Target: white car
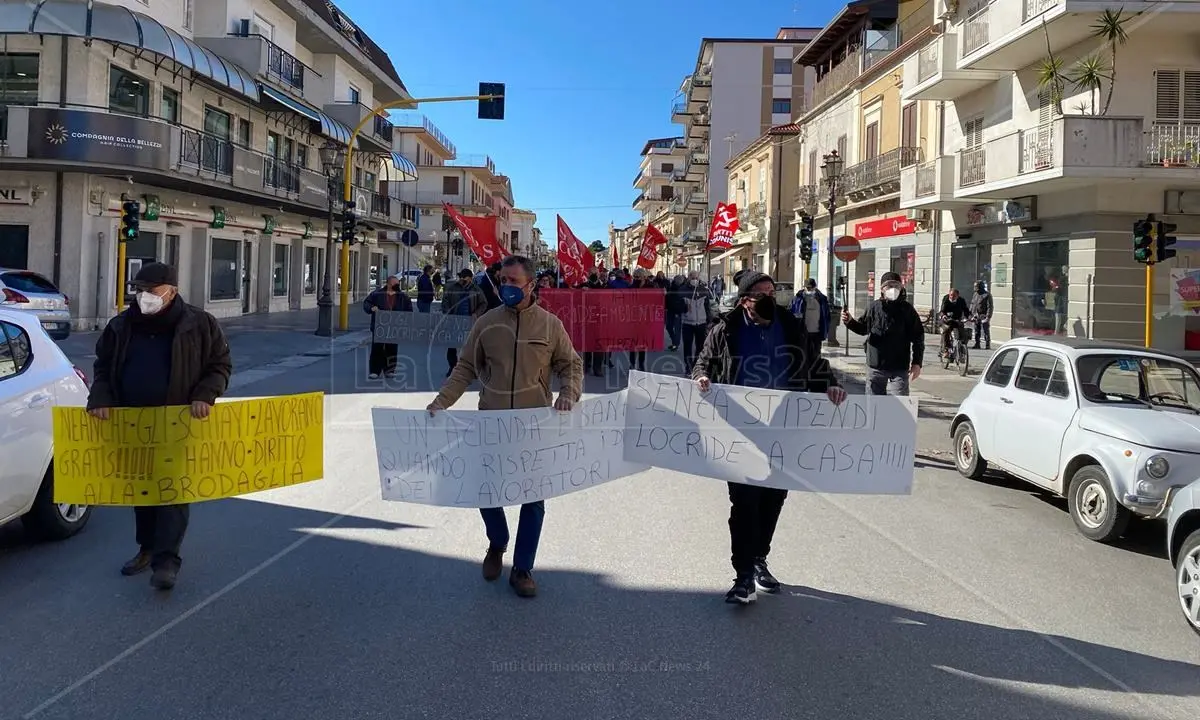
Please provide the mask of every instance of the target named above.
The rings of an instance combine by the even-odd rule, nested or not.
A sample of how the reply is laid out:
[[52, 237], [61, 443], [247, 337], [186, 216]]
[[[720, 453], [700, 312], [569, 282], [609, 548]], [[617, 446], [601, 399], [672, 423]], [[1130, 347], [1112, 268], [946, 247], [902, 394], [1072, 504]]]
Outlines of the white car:
[[1200, 634], [1200, 479], [1182, 490], [1172, 499], [1168, 517], [1168, 530], [1167, 537], [1168, 555], [1176, 571], [1178, 595], [1185, 618], [1194, 631]]
[[950, 426], [957, 469], [965, 476], [977, 480], [991, 466], [1067, 498], [1071, 518], [1082, 535], [1098, 542], [1110, 542], [1121, 536], [1132, 517], [1162, 518], [1174, 492], [1200, 478], [1200, 377], [1191, 364], [1169, 353], [1083, 339], [1027, 338], [1007, 342], [995, 352], [977, 384], [959, 408]]
[[27, 531], [42, 539], [55, 540], [68, 538], [83, 529], [89, 520], [91, 508], [78, 505], [56, 504], [53, 499], [53, 449], [52, 406], [85, 406], [88, 395], [87, 379], [67, 358], [42, 327], [41, 321], [35, 314], [0, 309], [0, 459], [0, 525], [20, 517]]

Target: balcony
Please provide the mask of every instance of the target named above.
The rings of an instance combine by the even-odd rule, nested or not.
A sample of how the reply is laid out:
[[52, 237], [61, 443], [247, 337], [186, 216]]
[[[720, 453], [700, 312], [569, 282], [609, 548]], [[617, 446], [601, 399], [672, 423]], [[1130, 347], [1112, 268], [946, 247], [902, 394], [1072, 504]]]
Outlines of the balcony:
[[[358, 102], [343, 101], [325, 105], [324, 112], [332, 118], [341, 122], [351, 128], [357, 128], [371, 113], [371, 109]], [[394, 125], [385, 117], [376, 114], [371, 122], [367, 122], [359, 134], [358, 138], [368, 140], [381, 147], [388, 152], [392, 152], [392, 143], [394, 135]]]
[[199, 173], [231, 178], [233, 174], [233, 166], [234, 146], [229, 140], [195, 130], [185, 128], [181, 131], [178, 161], [179, 165], [196, 169]]
[[818, 80], [813, 87], [811, 103], [810, 107], [815, 108], [844, 89], [860, 75], [862, 62], [861, 51], [856, 50], [848, 55], [843, 61]]
[[954, 200], [954, 186], [955, 157], [951, 155], [944, 155], [933, 160], [902, 168], [900, 182], [900, 209], [930, 207]]
[[298, 195], [300, 191], [299, 167], [280, 159], [264, 156], [262, 160], [262, 169], [263, 187], [272, 193], [287, 195], [291, 194]]
[[247, 69], [253, 69], [257, 75], [279, 86], [291, 90], [303, 98], [306, 74], [309, 70], [295, 57], [268, 39], [258, 34], [235, 32], [224, 37], [196, 38], [196, 43], [230, 60]]
[[808, 215], [815, 215], [820, 209], [820, 194], [817, 185], [805, 185], [797, 188], [793, 200], [793, 208]]
[[690, 118], [690, 114], [688, 110], [688, 105], [686, 101], [679, 101], [672, 104], [671, 119], [672, 123], [681, 124], [686, 124]]
[[456, 157], [457, 153], [456, 147], [442, 131], [425, 116], [419, 113], [402, 113], [391, 117], [396, 128], [402, 129], [423, 130], [441, 149], [451, 160]]
[[[1017, 71], [1036, 63], [1046, 55], [1046, 39], [1043, 30], [1043, 21], [1056, 49], [1069, 48], [1089, 38], [1097, 15], [1105, 3], [1086, 3], [1081, 0], [994, 0], [976, 9], [968, 9], [966, 19], [962, 25], [959, 70]], [[1173, 13], [1168, 10], [1150, 21], [1161, 27], [1169, 27]], [[1151, 32], [1147, 29], [1139, 23], [1139, 32]], [[1114, 11], [1120, 5], [1113, 2]]]
[[920, 149], [911, 147], [899, 147], [864, 161], [848, 168], [843, 172], [840, 183], [842, 191], [851, 203], [877, 199], [883, 196], [899, 192], [899, 185], [901, 169], [917, 163], [920, 159]]
[[745, 219], [748, 224], [761, 225], [766, 216], [766, 203], [761, 201], [757, 201], [749, 204], [745, 211]]
[[695, 182], [695, 180], [688, 177], [687, 163], [685, 163], [684, 167], [676, 168], [672, 173], [670, 177], [673, 183], [678, 183]]
[[468, 195], [460, 192], [447, 194], [436, 190], [418, 190], [414, 191], [406, 187], [401, 193], [404, 201], [418, 205], [442, 207], [443, 203], [448, 203], [457, 207], [478, 209], [487, 207], [483, 199], [475, 201]]
[[705, 207], [708, 203], [708, 197], [706, 191], [693, 191], [687, 195], [688, 204], [700, 207]]
[[990, 140], [980, 147], [960, 151], [958, 161], [958, 186], [953, 194], [958, 198], [1005, 199], [1012, 196], [1012, 188], [1037, 184], [1038, 189], [1016, 194], [1034, 194], [1095, 184], [1106, 180], [1127, 181], [1139, 178], [1172, 177], [1152, 168], [1150, 159], [1161, 155], [1161, 148], [1173, 148], [1172, 133], [1143, 132], [1143, 118], [1081, 116], [1065, 116], [1043, 125], [1021, 130]]
[[695, 165], [708, 166], [709, 162], [709, 155], [705, 152], [696, 151], [698, 152], [693, 152], [690, 156], [691, 163]]
[[632, 208], [637, 209], [645, 202], [646, 198], [645, 194], [641, 193], [635, 198], [632, 203]]
[[456, 167], [486, 169], [492, 176], [496, 175], [496, 168], [493, 160], [487, 155], [474, 154], [459, 157], [445, 162], [444, 166]]
[[952, 32], [935, 37], [917, 53], [911, 55], [904, 60], [902, 96], [904, 102], [923, 100], [930, 101], [951, 101], [1001, 79], [1009, 73], [981, 70], [958, 70], [959, 37]]

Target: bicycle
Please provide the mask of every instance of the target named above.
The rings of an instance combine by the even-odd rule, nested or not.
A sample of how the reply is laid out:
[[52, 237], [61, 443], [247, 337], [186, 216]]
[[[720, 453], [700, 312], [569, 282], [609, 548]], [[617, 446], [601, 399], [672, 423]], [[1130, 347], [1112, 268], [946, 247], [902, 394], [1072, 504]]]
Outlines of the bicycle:
[[969, 354], [967, 346], [969, 331], [963, 320], [952, 332], [952, 342], [949, 348], [944, 349], [942, 353], [943, 369], [948, 369], [951, 364], [955, 364], [960, 375], [965, 377], [969, 370]]

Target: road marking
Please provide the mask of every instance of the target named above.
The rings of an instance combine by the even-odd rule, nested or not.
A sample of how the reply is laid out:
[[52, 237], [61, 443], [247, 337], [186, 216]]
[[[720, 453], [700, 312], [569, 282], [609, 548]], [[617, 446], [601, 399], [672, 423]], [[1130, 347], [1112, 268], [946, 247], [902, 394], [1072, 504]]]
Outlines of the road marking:
[[[228, 584], [208, 596], [175, 618], [144, 637], [92, 671], [77, 680], [24, 715], [25, 720], [35, 717], [59, 702], [160, 637], [293, 552], [311, 540], [322, 536], [315, 533], [306, 534]], [[317, 531], [328, 529], [376, 498], [376, 494], [372, 493], [318, 527]]]

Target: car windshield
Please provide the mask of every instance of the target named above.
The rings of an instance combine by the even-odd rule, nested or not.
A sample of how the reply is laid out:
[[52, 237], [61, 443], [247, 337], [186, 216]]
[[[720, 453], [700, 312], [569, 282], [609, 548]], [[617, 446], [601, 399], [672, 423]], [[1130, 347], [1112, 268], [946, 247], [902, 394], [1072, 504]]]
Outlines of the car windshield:
[[0, 274], [0, 282], [12, 290], [23, 293], [38, 293], [53, 294], [58, 293], [57, 288], [47, 279], [35, 273], [27, 272], [9, 272]]
[[1200, 381], [1194, 368], [1182, 362], [1153, 356], [1131, 353], [1127, 354], [1095, 354], [1082, 356], [1076, 362], [1081, 394], [1092, 402], [1180, 408], [1200, 413]]

